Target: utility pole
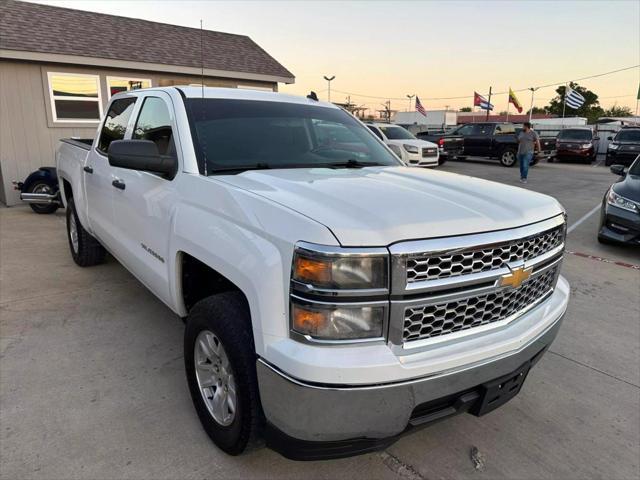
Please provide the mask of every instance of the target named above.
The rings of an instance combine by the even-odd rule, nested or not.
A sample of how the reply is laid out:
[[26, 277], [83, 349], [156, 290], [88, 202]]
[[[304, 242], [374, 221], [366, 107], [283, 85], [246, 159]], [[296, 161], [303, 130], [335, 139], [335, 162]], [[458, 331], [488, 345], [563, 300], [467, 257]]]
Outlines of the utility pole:
[[531, 91], [531, 101], [529, 115], [529, 121], [530, 123], [532, 118], [532, 114], [534, 99], [534, 92], [540, 87], [536, 88], [532, 87], [528, 89]]
[[491, 103], [492, 87], [490, 86], [487, 103], [488, 103], [487, 107], [486, 116], [486, 121], [488, 121], [489, 120], [490, 108]]
[[412, 108], [412, 98], [415, 97], [415, 94], [411, 95], [407, 94], [406, 96], [409, 100], [409, 110], [407, 111], [411, 112]]
[[335, 79], [335, 74], [334, 76], [328, 77], [329, 76], [324, 76], [324, 78], [328, 83], [328, 101], [331, 102], [331, 81]]

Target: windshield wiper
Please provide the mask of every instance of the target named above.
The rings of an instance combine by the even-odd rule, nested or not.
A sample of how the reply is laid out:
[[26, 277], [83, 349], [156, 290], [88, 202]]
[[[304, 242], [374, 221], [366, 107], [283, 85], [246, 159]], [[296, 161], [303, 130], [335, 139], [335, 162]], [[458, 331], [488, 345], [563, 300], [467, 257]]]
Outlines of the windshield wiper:
[[371, 166], [383, 166], [382, 164], [375, 162], [364, 162], [353, 159], [349, 159], [349, 160], [342, 162], [327, 163], [326, 165], [330, 168], [359, 168]]
[[239, 165], [235, 165], [215, 167], [209, 170], [209, 174], [222, 173], [228, 173], [235, 172], [240, 173], [244, 171], [253, 170], [260, 170], [269, 169], [272, 167], [266, 163], [254, 163], [256, 164]]

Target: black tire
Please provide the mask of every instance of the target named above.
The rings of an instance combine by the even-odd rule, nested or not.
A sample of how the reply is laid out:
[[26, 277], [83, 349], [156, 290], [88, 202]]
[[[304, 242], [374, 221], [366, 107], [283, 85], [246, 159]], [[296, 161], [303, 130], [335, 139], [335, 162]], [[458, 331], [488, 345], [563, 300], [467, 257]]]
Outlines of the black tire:
[[[57, 192], [57, 185], [52, 185], [52, 182], [48, 182], [43, 180], [39, 180], [34, 183], [27, 189], [26, 193], [44, 193], [53, 194]], [[30, 207], [35, 213], [40, 214], [50, 214], [55, 212], [59, 207], [59, 205], [55, 203], [49, 204], [36, 204], [30, 203]]]
[[[96, 265], [103, 262], [106, 255], [106, 251], [102, 245], [92, 236], [85, 230], [78, 218], [74, 203], [71, 197], [67, 203], [66, 215], [67, 233], [71, 254], [73, 259], [76, 264], [82, 267], [86, 267]], [[77, 244], [74, 245], [72, 237], [73, 224], [75, 224], [75, 229], [77, 236]]]
[[[194, 405], [203, 428], [215, 444], [222, 450], [231, 455], [237, 455], [261, 445], [261, 432], [265, 422], [260, 403], [256, 369], [256, 357], [251, 325], [249, 308], [243, 295], [238, 292], [226, 292], [211, 296], [200, 301], [189, 312], [186, 324], [184, 340], [184, 357], [187, 380]], [[196, 375], [195, 358], [196, 341], [199, 334], [204, 331], [211, 332], [218, 338], [228, 359], [233, 375], [236, 393], [236, 406], [232, 422], [227, 427], [216, 420], [205, 404]]]
[[500, 152], [499, 159], [502, 166], [509, 167], [513, 167], [517, 163], [516, 154], [516, 150], [512, 148], [505, 148]]
[[613, 159], [611, 159], [607, 154], [605, 161], [605, 166], [609, 166], [613, 165]]

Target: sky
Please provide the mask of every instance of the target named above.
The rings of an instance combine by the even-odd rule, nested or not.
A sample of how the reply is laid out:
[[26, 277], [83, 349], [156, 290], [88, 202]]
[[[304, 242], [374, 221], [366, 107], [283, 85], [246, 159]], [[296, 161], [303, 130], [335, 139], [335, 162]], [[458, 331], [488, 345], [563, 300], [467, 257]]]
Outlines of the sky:
[[[567, 81], [640, 64], [640, 0], [604, 1], [331, 1], [214, 1], [36, 0], [40, 3], [138, 18], [199, 28], [201, 18], [205, 29], [248, 35], [296, 76], [296, 84], [279, 86], [282, 92], [305, 95], [314, 89], [322, 100], [327, 98], [327, 84], [324, 75], [337, 77], [331, 84], [333, 101], [345, 101], [349, 91], [353, 103], [377, 109], [389, 97], [393, 109], [406, 110], [409, 106], [408, 94], [416, 94], [427, 109], [471, 107], [474, 90], [486, 94], [491, 85], [495, 93]], [[631, 70], [578, 82], [600, 95], [601, 106], [608, 108], [614, 104], [629, 106], [635, 111], [640, 78], [640, 66]], [[534, 105], [542, 107], [555, 95], [554, 86], [536, 90]], [[496, 111], [507, 110], [507, 94], [492, 98]], [[524, 107], [530, 106], [531, 92], [516, 93]]]

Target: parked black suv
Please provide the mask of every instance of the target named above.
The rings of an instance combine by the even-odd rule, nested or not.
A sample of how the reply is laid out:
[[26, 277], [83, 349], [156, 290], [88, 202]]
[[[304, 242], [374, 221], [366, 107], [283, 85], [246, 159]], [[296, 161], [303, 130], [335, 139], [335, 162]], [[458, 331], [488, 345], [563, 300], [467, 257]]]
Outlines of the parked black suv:
[[640, 152], [640, 127], [624, 127], [613, 137], [609, 137], [610, 142], [608, 146], [605, 163], [608, 166], [615, 164], [630, 166]]

